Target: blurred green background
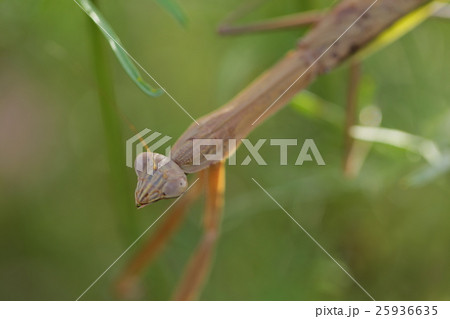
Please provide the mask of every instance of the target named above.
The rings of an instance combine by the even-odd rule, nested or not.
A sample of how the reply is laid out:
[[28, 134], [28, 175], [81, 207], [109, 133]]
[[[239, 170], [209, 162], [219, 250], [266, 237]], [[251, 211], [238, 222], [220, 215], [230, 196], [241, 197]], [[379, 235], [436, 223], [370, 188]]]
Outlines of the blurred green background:
[[[125, 166], [125, 140], [135, 134], [128, 125], [127, 120], [139, 131], [146, 128], [177, 138], [192, 122], [166, 94], [155, 99], [147, 96], [130, 80], [106, 46], [105, 50], [115, 92], [122, 137], [116, 141], [106, 134], [98, 97], [92, 50], [92, 28], [86, 15], [72, 0], [1, 0], [0, 8], [0, 300], [74, 300], [170, 205], [171, 201], [162, 201], [138, 211], [134, 207], [135, 173]], [[260, 153], [269, 165], [228, 166], [226, 201], [222, 231], [210, 276], [200, 300], [367, 300], [365, 293], [278, 208], [251, 179], [254, 178], [274, 196], [292, 216], [378, 300], [450, 299], [450, 180], [448, 174], [441, 174], [427, 183], [416, 187], [408, 186], [404, 178], [428, 165], [419, 155], [387, 145], [373, 144], [357, 178], [347, 180], [342, 173], [343, 129], [348, 72], [346, 65], [318, 79], [309, 90], [324, 100], [332, 122], [319, 112], [306, 114], [301, 105], [288, 106], [253, 132], [249, 138], [253, 141], [262, 138], [313, 138], [327, 165], [308, 164], [293, 166], [300, 147], [289, 153], [289, 166], [279, 166], [279, 149], [266, 143]], [[152, 0], [100, 1], [101, 9], [130, 53], [196, 118], [225, 103], [296, 44], [304, 30], [298, 30], [220, 38], [215, 31], [220, 21], [240, 4], [239, 0], [221, 1], [188, 0], [178, 1], [188, 20], [186, 27], [180, 26], [170, 14]], [[382, 112], [381, 126], [400, 130], [432, 140], [444, 151], [450, 146], [450, 62], [450, 22], [435, 19], [427, 21], [398, 41], [366, 59], [363, 64], [365, 94], [359, 107], [374, 105]], [[198, 203], [189, 213], [185, 223], [144, 277], [144, 300], [164, 300], [169, 298], [181, 275], [183, 268], [201, 235], [201, 207]], [[268, 1], [244, 20], [253, 21], [331, 5], [331, 1]], [[82, 299], [87, 300], [113, 300], [112, 283], [128, 260], [144, 241], [140, 240]], [[108, 153], [108, 145], [122, 150], [121, 163], [126, 176], [118, 186]], [[248, 153], [241, 147], [236, 156], [241, 162]]]

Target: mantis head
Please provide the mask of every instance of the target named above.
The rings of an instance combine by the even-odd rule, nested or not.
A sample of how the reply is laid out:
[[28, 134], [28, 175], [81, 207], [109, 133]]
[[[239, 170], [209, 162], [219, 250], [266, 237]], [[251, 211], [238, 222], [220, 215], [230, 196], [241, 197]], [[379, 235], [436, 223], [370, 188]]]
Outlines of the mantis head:
[[173, 161], [169, 158], [163, 155], [151, 152], [143, 152], [137, 156], [135, 163], [135, 169], [138, 179], [135, 195], [136, 206], [139, 208], [161, 199], [178, 197], [186, 190], [188, 185], [186, 176], [182, 169]]

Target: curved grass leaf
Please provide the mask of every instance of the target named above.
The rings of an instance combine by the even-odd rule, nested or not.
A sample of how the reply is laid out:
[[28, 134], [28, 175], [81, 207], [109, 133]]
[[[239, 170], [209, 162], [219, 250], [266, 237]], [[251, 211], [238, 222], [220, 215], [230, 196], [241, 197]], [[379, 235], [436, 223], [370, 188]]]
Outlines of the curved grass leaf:
[[139, 71], [127, 52], [123, 47], [118, 37], [110, 25], [100, 12], [89, 0], [75, 0], [79, 6], [83, 9], [99, 28], [102, 32], [110, 45], [114, 53], [125, 71], [128, 75], [137, 85], [143, 92], [150, 96], [155, 97], [161, 95], [164, 91], [161, 89], [153, 88], [151, 85], [144, 81]]
[[173, 16], [182, 26], [186, 26], [187, 22], [187, 19], [184, 13], [176, 2], [172, 0], [156, 0], [156, 2]]
[[404, 149], [408, 151], [416, 153], [422, 156], [429, 164], [404, 179], [404, 183], [408, 186], [414, 186], [412, 187], [422, 186], [450, 172], [450, 153], [446, 153], [442, 154], [437, 145], [432, 141], [419, 136], [414, 135], [398, 130], [377, 127], [359, 126], [353, 126], [351, 130], [351, 135], [356, 139], [371, 142], [376, 142]]
[[350, 131], [351, 136], [356, 139], [371, 142], [375, 142], [393, 146], [410, 151], [420, 155], [431, 164], [437, 163], [442, 157], [440, 150], [434, 142], [430, 140], [398, 130], [378, 127], [360, 126], [353, 126]]
[[409, 186], [422, 186], [436, 179], [449, 173], [450, 171], [450, 154], [444, 154], [441, 159], [421, 169], [410, 176], [406, 178], [406, 184]]

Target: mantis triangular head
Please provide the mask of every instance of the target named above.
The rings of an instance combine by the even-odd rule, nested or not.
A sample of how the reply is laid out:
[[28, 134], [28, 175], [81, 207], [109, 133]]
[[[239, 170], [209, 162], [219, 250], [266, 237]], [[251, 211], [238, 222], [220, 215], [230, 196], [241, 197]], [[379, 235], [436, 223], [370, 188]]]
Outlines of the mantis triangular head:
[[136, 206], [141, 207], [164, 198], [172, 198], [180, 196], [187, 188], [188, 185], [186, 176], [183, 170], [173, 161], [168, 157], [157, 153], [149, 152], [143, 152], [136, 157], [135, 165], [135, 169], [138, 179], [135, 195]]

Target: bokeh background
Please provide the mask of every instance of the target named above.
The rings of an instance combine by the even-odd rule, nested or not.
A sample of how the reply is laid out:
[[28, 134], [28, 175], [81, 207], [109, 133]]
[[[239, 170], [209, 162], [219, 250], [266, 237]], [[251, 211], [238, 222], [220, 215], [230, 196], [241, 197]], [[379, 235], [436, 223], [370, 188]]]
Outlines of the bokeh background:
[[[93, 55], [92, 25], [85, 14], [72, 0], [1, 0], [0, 8], [0, 300], [74, 300], [120, 255], [122, 251], [170, 205], [171, 201], [162, 201], [138, 211], [133, 202], [135, 173], [125, 166], [125, 139], [146, 128], [177, 138], [192, 122], [167, 95], [152, 99], [142, 93], [127, 76], [109, 49], [104, 45], [111, 80], [114, 86], [121, 137], [117, 140], [109, 135], [99, 101]], [[222, 230], [210, 276], [200, 300], [367, 300], [365, 293], [278, 208], [251, 179], [256, 178], [323, 246], [378, 300], [450, 299], [450, 181], [444, 165], [441, 173], [419, 185], [410, 185], [407, 178], [429, 165], [419, 154], [384, 144], [367, 144], [370, 148], [359, 174], [353, 179], [345, 178], [341, 168], [344, 151], [343, 133], [348, 69], [345, 65], [317, 80], [308, 90], [322, 102], [307, 106], [301, 97], [258, 128], [250, 136], [251, 140], [277, 138], [314, 139], [327, 165], [318, 167], [315, 163], [293, 166], [301, 146], [289, 152], [289, 165], [280, 167], [278, 148], [266, 144], [260, 152], [269, 165], [228, 166], [226, 201]], [[217, 36], [216, 28], [220, 21], [240, 4], [239, 0], [219, 1], [193, 0], [178, 1], [189, 22], [183, 27], [165, 10], [151, 0], [100, 1], [101, 9], [131, 54], [195, 117], [206, 114], [226, 102], [297, 43], [304, 30], [281, 31], [231, 37]], [[399, 130], [431, 140], [444, 152], [449, 147], [450, 123], [450, 21], [433, 18], [394, 43], [365, 59], [360, 108], [371, 106], [382, 116], [381, 126]], [[143, 278], [144, 300], [168, 300], [201, 234], [201, 205], [197, 204], [190, 212], [184, 224]], [[305, 0], [268, 1], [242, 21], [255, 21], [308, 9], [328, 7], [332, 1]], [[83, 296], [83, 300], [113, 300], [111, 284], [144, 240], [140, 242]], [[108, 149], [114, 146], [122, 151], [118, 173]], [[236, 155], [241, 162], [247, 153], [242, 147]]]

